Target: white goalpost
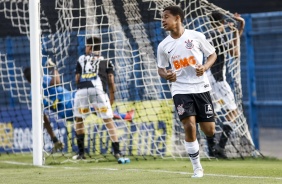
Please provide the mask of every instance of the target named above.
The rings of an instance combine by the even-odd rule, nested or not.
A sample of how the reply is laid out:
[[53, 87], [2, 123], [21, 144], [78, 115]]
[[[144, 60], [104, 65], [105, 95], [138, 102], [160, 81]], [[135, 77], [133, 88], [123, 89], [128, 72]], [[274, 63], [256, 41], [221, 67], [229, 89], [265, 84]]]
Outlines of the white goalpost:
[[[44, 156], [47, 162], [63, 162], [70, 161], [77, 151], [76, 134], [74, 128], [73, 117], [62, 118], [61, 114], [67, 115], [73, 109], [61, 108], [56, 108], [65, 102], [61, 96], [69, 93], [73, 96], [76, 92], [75, 75], [76, 63], [80, 55], [84, 54], [85, 43], [87, 38], [97, 36], [101, 38], [101, 52], [104, 57], [112, 61], [115, 69], [115, 82], [116, 86], [115, 101], [112, 107], [114, 114], [114, 121], [117, 128], [121, 151], [136, 160], [140, 159], [171, 158], [178, 159], [188, 156], [183, 146], [184, 136], [183, 128], [175, 111], [170, 91], [170, 83], [161, 79], [157, 72], [156, 52], [157, 46], [168, 34], [161, 28], [161, 15], [163, 8], [169, 5], [176, 5], [181, 6], [186, 14], [184, 24], [186, 28], [202, 32], [209, 37], [212, 30], [210, 15], [214, 9], [225, 15], [225, 21], [238, 25], [231, 13], [204, 0], [103, 0], [51, 0], [47, 2], [38, 0], [22, 0], [14, 1], [0, 0], [0, 13], [8, 23], [7, 29], [14, 30], [12, 38], [7, 35], [0, 35], [5, 43], [9, 43], [9, 47], [0, 48], [1, 73], [1, 88], [6, 96], [6, 101], [0, 101], [5, 110], [5, 115], [0, 115], [0, 130], [3, 134], [0, 144], [0, 152], [15, 153], [29, 152], [33, 151], [33, 165], [42, 165]], [[244, 114], [242, 102], [242, 93], [240, 60], [228, 54], [228, 50], [221, 51], [227, 55], [225, 63], [227, 69], [226, 78], [234, 94], [238, 111], [238, 115], [234, 129], [226, 146], [226, 152], [229, 158], [251, 156], [255, 150]], [[110, 160], [114, 159], [107, 129], [104, 123], [94, 113], [85, 119], [85, 152], [88, 160]], [[50, 94], [50, 86], [43, 86], [43, 76], [55, 77], [49, 71], [47, 64], [48, 59], [52, 59], [58, 70], [61, 82], [59, 86], [66, 90]], [[227, 112], [226, 105], [219, 103], [221, 99], [216, 99], [216, 95], [212, 92], [214, 103], [218, 105], [216, 113], [216, 140], [223, 133], [222, 124], [227, 121], [226, 116]], [[55, 136], [64, 144], [63, 150], [53, 152], [54, 145], [48, 132], [43, 129], [43, 111], [51, 122]], [[198, 136], [202, 157], [209, 157], [205, 135], [199, 129]], [[23, 75], [24, 68], [31, 65], [32, 82], [29, 86]], [[234, 39], [233, 32], [225, 24], [225, 35], [230, 42]], [[32, 131], [32, 140], [25, 141]]]
[[32, 71], [31, 75], [32, 81], [31, 79], [32, 102], [32, 121], [33, 155], [33, 164], [40, 166], [43, 164], [43, 128], [42, 124], [43, 119], [42, 114], [42, 97], [41, 88], [42, 84], [41, 79], [41, 59], [42, 61], [41, 54], [41, 47], [40, 16], [40, 9], [39, 0], [30, 0], [29, 5], [30, 37], [30, 51], [31, 49], [30, 55], [31, 71]]

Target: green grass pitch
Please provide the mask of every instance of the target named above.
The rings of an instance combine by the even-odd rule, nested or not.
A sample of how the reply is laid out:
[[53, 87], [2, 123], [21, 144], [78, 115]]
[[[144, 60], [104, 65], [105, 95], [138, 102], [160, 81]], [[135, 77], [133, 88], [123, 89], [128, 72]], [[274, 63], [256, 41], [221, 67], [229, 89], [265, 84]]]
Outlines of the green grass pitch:
[[36, 184], [55, 183], [66, 184], [75, 183], [122, 184], [176, 184], [180, 183], [223, 184], [261, 184], [282, 183], [282, 160], [267, 158], [248, 158], [244, 160], [239, 159], [223, 160], [218, 160], [214, 159], [210, 160], [204, 159], [201, 161], [205, 171], [204, 178], [191, 178], [192, 172], [192, 166], [188, 159], [150, 159], [146, 160], [142, 159], [137, 160], [131, 159], [131, 163], [127, 164], [119, 164], [114, 161], [103, 161], [97, 162], [92, 160], [75, 162], [69, 161], [61, 163], [50, 162], [41, 167], [33, 166], [31, 155], [13, 154], [9, 155], [3, 154], [0, 157], [0, 183], [11, 184], [15, 183], [24, 184]]

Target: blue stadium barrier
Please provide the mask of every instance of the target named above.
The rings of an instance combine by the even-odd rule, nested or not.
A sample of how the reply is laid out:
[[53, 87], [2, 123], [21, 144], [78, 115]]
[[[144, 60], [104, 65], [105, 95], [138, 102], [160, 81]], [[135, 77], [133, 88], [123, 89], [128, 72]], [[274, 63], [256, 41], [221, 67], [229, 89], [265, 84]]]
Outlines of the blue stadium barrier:
[[282, 12], [272, 12], [268, 13], [248, 14], [243, 15], [246, 22], [246, 26], [241, 43], [242, 63], [241, 62], [244, 106], [246, 110], [247, 120], [255, 146], [259, 149], [259, 128], [282, 128], [282, 115], [280, 111], [282, 108], [282, 98], [281, 94], [282, 84], [281, 78], [282, 80], [281, 70], [282, 66], [281, 59], [282, 55], [281, 51], [282, 47], [282, 40], [281, 35], [282, 31]]

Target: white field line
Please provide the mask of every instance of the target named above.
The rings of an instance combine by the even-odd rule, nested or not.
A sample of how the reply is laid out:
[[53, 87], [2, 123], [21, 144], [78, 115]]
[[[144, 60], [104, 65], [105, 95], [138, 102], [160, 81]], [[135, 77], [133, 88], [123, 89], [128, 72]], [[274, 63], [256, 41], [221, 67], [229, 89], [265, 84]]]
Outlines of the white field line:
[[[208, 174], [206, 173], [203, 175], [208, 176], [219, 177], [236, 178], [240, 178], [259, 179], [267, 179], [282, 180], [282, 177], [274, 177], [256, 176], [249, 176], [233, 175], [215, 174]], [[171, 171], [163, 170], [137, 169], [122, 169], [124, 172], [124, 170], [126, 171], [145, 172], [150, 172], [161, 173], [178, 174], [187, 175], [191, 175], [194, 174], [189, 172], [185, 172]], [[5, 161], [1, 161], [4, 163], [18, 165], [28, 165], [32, 166], [32, 164], [19, 162]], [[118, 171], [121, 169], [113, 168], [93, 168], [95, 167], [89, 169], [96, 170], [101, 170], [114, 171]], [[78, 167], [61, 167], [59, 168], [70, 169], [81, 169]], [[40, 167], [51, 168], [55, 168], [57, 167], [51, 166], [41, 166]]]
[[[282, 180], [282, 178], [280, 177], [272, 177], [256, 176], [248, 176], [232, 175], [216, 174], [208, 174], [204, 173], [205, 176], [223, 177], [236, 178], [243, 178], [260, 179], [269, 179]], [[128, 170], [136, 171], [139, 172], [137, 171], [152, 172], [162, 173], [177, 174], [182, 174], [186, 175], [187, 174], [191, 175], [194, 173], [184, 172], [171, 171], [163, 170], [152, 170], [136, 169], [125, 169]]]
[[[9, 161], [2, 161], [0, 162], [14, 165], [26, 165], [33, 166], [33, 164], [21, 162]], [[42, 165], [44, 166], [38, 166], [41, 167], [52, 168], [52, 166], [48, 166]]]

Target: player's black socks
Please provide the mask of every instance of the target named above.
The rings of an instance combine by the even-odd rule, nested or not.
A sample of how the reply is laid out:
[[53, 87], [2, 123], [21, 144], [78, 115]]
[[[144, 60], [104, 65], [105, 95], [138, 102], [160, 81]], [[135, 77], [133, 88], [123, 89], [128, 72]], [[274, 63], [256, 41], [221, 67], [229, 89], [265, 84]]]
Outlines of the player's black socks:
[[215, 133], [214, 135], [210, 137], [206, 136], [207, 142], [209, 147], [214, 147], [215, 145]]
[[230, 136], [232, 132], [232, 127], [231, 129], [229, 125], [223, 125], [223, 128], [222, 126], [223, 131], [220, 138], [219, 145], [221, 148], [225, 148], [226, 142], [227, 144], [228, 139]]
[[206, 136], [206, 138], [208, 146], [209, 155], [212, 156], [214, 156], [214, 152], [215, 140], [215, 133], [214, 135], [210, 137]]
[[77, 137], [78, 153], [80, 155], [84, 155], [84, 140], [85, 134], [79, 134], [81, 135], [76, 135]]
[[112, 146], [114, 151], [114, 154], [119, 154], [120, 152], [119, 146], [119, 142], [112, 142]]

